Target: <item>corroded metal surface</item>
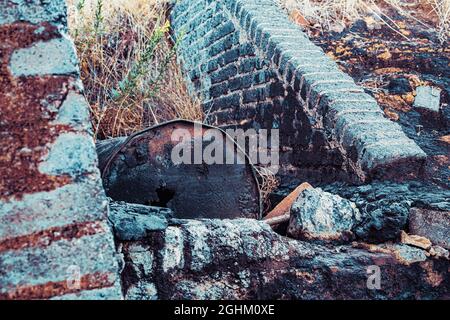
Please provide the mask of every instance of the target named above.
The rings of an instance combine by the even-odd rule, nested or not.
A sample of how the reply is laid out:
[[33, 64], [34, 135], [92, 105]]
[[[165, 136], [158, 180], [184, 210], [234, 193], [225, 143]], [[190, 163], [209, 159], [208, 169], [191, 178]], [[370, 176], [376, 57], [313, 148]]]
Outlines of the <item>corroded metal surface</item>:
[[[225, 132], [207, 125], [199, 126], [200, 130], [194, 134], [194, 122], [183, 120], [176, 120], [149, 128], [134, 134], [127, 138], [117, 138], [97, 143], [97, 151], [99, 155], [99, 165], [102, 172], [103, 182], [107, 195], [114, 199], [135, 203], [167, 207], [173, 209], [177, 217], [188, 218], [226, 218], [243, 217], [260, 219], [261, 215], [260, 194], [253, 167], [245, 154]], [[202, 135], [209, 129], [216, 130], [223, 138], [223, 164], [206, 164], [204, 159], [196, 164], [174, 164], [171, 158], [172, 149], [179, 141], [172, 141], [172, 132], [177, 129], [182, 129], [189, 133], [192, 138], [187, 144], [194, 159], [194, 145], [200, 141], [203, 152], [211, 141], [201, 140]], [[226, 164], [226, 154], [234, 154], [234, 163]]]

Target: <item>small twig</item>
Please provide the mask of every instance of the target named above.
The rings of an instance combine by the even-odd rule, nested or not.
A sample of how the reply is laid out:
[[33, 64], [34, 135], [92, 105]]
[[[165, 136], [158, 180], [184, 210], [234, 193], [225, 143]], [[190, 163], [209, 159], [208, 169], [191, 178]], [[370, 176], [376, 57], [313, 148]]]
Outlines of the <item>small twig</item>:
[[399, 31], [394, 28], [388, 23], [374, 10], [365, 4], [363, 2], [362, 4], [375, 15], [386, 24], [389, 28], [403, 37], [407, 40], [410, 41], [410, 39]]
[[393, 3], [392, 3], [388, 0], [384, 0], [384, 2], [396, 9], [403, 14], [406, 15], [411, 18], [417, 22], [421, 24], [425, 27], [429, 29], [431, 29], [431, 27], [430, 26], [419, 19], [415, 17], [408, 12], [404, 10], [404, 9], [397, 5]]
[[149, 106], [149, 109], [153, 117], [156, 124], [159, 124], [159, 121], [158, 121], [156, 116], [154, 112], [153, 113], [153, 109], [152, 106]]
[[208, 124], [208, 118], [212, 109], [213, 105], [214, 107], [214, 102], [212, 102], [211, 106], [208, 110], [208, 111], [205, 116], [203, 122], [203, 124]]

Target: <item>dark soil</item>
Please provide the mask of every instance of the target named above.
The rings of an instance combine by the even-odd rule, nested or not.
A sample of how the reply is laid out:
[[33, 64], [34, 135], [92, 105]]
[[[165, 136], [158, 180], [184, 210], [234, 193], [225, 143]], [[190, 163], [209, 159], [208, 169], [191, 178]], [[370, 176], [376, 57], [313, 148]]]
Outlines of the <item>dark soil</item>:
[[[365, 88], [368, 93], [375, 97], [387, 116], [401, 125], [405, 133], [411, 138], [427, 153], [428, 157], [424, 172], [425, 179], [446, 188], [450, 187], [450, 58], [449, 39], [439, 39], [438, 34], [435, 30], [426, 26], [436, 24], [431, 15], [427, 15], [428, 9], [420, 6], [411, 9], [411, 15], [402, 15], [392, 8], [383, 8], [383, 11], [396, 23], [390, 22], [389, 26], [384, 22], [369, 15], [348, 25], [342, 32], [319, 30], [313, 27], [307, 28], [311, 39], [336, 61], [344, 71], [352, 76], [356, 82]], [[425, 113], [416, 109], [413, 105], [417, 86], [439, 87], [442, 91], [440, 97], [441, 109], [439, 113]]]

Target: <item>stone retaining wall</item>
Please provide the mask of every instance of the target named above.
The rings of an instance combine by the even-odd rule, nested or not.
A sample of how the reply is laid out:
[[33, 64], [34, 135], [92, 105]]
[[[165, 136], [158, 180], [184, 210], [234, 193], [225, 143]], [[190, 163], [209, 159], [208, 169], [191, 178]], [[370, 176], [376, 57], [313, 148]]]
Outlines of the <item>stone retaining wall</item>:
[[52, 0], [12, 1], [0, 0], [0, 7], [0, 243], [0, 299], [83, 298], [121, 299], [121, 293], [118, 263], [113, 237], [106, 217], [107, 205], [97, 165], [97, 158], [90, 128], [88, 106], [83, 96], [75, 48], [66, 35], [66, 8], [64, 0]]
[[[209, 219], [205, 220], [184, 220], [161, 231], [152, 232], [143, 240], [122, 242], [125, 263], [123, 285], [126, 299], [218, 299], [354, 299], [447, 299], [449, 291], [448, 262], [447, 258], [430, 257], [426, 251], [402, 244], [376, 245], [357, 244], [340, 246], [332, 248], [282, 237], [274, 232], [263, 222], [250, 219], [221, 220]], [[380, 288], [370, 287], [370, 276], [375, 269], [380, 272]]]
[[283, 164], [296, 166], [296, 174], [312, 182], [322, 181], [347, 180], [361, 182], [377, 178], [402, 179], [415, 177], [419, 174], [426, 155], [413, 141], [406, 137], [399, 125], [386, 118], [374, 99], [355, 84], [352, 78], [340, 71], [336, 63], [308, 39], [299, 26], [292, 23], [274, 0], [180, 0], [175, 3], [171, 16], [175, 36], [183, 36], [179, 49], [179, 57], [184, 67], [190, 90], [193, 95], [199, 96], [210, 123], [223, 126], [263, 128], [280, 128]]

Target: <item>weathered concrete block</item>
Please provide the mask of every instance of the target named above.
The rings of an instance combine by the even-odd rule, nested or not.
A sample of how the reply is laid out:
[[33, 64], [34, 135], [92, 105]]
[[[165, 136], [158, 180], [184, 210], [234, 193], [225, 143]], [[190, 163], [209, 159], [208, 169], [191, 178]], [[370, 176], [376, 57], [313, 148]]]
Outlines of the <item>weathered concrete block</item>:
[[421, 110], [425, 112], [430, 112], [436, 115], [439, 113], [440, 107], [440, 97], [441, 89], [439, 88], [427, 86], [418, 86], [416, 89], [416, 96], [414, 102], [414, 107]]
[[390, 129], [396, 131], [400, 130], [401, 132], [401, 127], [397, 124], [384, 117], [381, 112], [366, 112], [342, 112], [338, 114], [335, 126], [335, 133], [337, 137], [342, 137], [346, 131], [351, 131], [353, 128], [358, 126], [359, 124], [372, 123], [378, 124], [380, 129], [385, 126], [390, 126]]
[[[365, 152], [360, 160], [361, 166], [364, 170], [370, 171], [385, 167], [395, 171], [398, 170], [397, 173], [401, 172], [405, 174], [412, 174], [412, 178], [416, 177], [427, 155], [411, 140], [405, 139], [394, 141], [384, 140], [376, 144], [369, 145], [365, 148]], [[382, 172], [380, 176], [384, 176]], [[407, 179], [407, 176], [402, 177]]]
[[64, 101], [60, 107], [58, 114], [53, 124], [69, 125], [82, 130], [90, 130], [90, 123], [89, 106], [83, 95], [75, 92], [71, 90], [67, 95]]
[[107, 203], [101, 183], [93, 141], [89, 129], [88, 106], [81, 94], [82, 88], [78, 74], [78, 65], [73, 44], [65, 35], [66, 27], [65, 0], [15, 0], [11, 1], [0, 1], [0, 29], [2, 48], [2, 57], [0, 99], [2, 103], [2, 121], [0, 147], [3, 155], [0, 164], [0, 299], [28, 299], [65, 298], [76, 299], [99, 298], [118, 299], [122, 298], [119, 275], [119, 262], [116, 255], [112, 233], [106, 217]]
[[60, 229], [69, 224], [77, 224], [86, 221], [94, 221], [106, 219], [106, 215], [107, 203], [101, 183], [100, 177], [96, 175], [91, 175], [77, 183], [69, 184], [54, 190], [47, 192], [38, 192], [26, 195], [20, 199], [14, 199], [0, 202], [0, 242], [6, 241], [11, 239], [24, 237], [29, 234], [37, 234], [45, 232], [48, 229]]
[[362, 122], [350, 127], [345, 131], [344, 131], [340, 141], [341, 141], [342, 145], [349, 150], [353, 147], [355, 147], [358, 154], [361, 157], [364, 151], [364, 147], [384, 141], [391, 141], [394, 143], [399, 143], [406, 140], [402, 131], [398, 130], [398, 126], [395, 126], [394, 123], [376, 122]]
[[346, 79], [342, 79], [337, 81], [321, 80], [310, 84], [306, 83], [303, 87], [300, 92], [301, 96], [307, 103], [307, 107], [310, 109], [316, 109], [323, 95], [329, 92], [343, 92], [362, 91], [354, 82], [353, 80]]
[[324, 119], [324, 125], [326, 128], [326, 130], [330, 130], [334, 128], [338, 119], [340, 119], [342, 114], [351, 113], [380, 113], [380, 116], [383, 116], [382, 112], [375, 100], [371, 101], [351, 101], [339, 100], [326, 103], [321, 103], [318, 111], [323, 115]]
[[[16, 298], [48, 298], [69, 292], [112, 286], [118, 279], [117, 271], [115, 263], [116, 259], [112, 236], [107, 225], [103, 223], [91, 223], [82, 228], [80, 227], [73, 237], [66, 235], [62, 235], [60, 240], [47, 243], [44, 238], [38, 246], [28, 241], [25, 248], [15, 248], [11, 250], [0, 252], [0, 266], [3, 271], [1, 279], [0, 297], [12, 299]], [[79, 284], [70, 285], [70, 280], [79, 280]]]
[[198, 222], [194, 222], [186, 226], [187, 236], [187, 240], [189, 244], [192, 258], [191, 257], [190, 267], [192, 270], [196, 270], [200, 271], [212, 262], [212, 254], [207, 242], [208, 236], [209, 238], [210, 231], [204, 224], [199, 221]]
[[51, 175], [61, 175], [66, 174], [74, 177], [88, 173], [98, 172], [97, 163], [97, 157], [92, 137], [85, 134], [71, 133], [64, 133], [59, 136], [51, 147], [47, 158], [39, 164], [39, 170], [43, 173]]
[[180, 228], [172, 227], [168, 227], [165, 231], [165, 245], [161, 253], [163, 261], [162, 264], [162, 268], [164, 272], [167, 272], [174, 269], [182, 269], [184, 266], [184, 239], [183, 234]]
[[56, 75], [77, 74], [79, 73], [78, 64], [74, 47], [72, 41], [65, 36], [53, 40], [37, 42], [27, 48], [18, 49], [14, 51], [11, 57], [9, 68], [14, 76], [31, 76], [52, 74]]
[[24, 21], [36, 24], [43, 22], [50, 22], [55, 24], [62, 28], [66, 28], [66, 4], [64, 0], [16, 0], [12, 1], [0, 1], [0, 24], [9, 24], [18, 21]]
[[151, 231], [164, 230], [167, 228], [168, 224], [167, 219], [173, 216], [173, 212], [169, 209], [150, 206], [146, 206], [137, 204], [130, 204], [123, 202], [112, 202], [110, 205], [110, 209], [108, 217], [111, 222], [116, 237], [123, 241], [137, 240], [145, 238]]
[[[137, 262], [132, 266], [132, 270], [131, 275], [135, 274], [140, 277], [150, 277], [153, 271], [155, 259], [152, 248], [148, 243], [146, 245], [145, 241], [128, 241], [123, 244], [126, 248], [127, 256]], [[127, 272], [123, 275], [127, 276], [128, 274]]]

